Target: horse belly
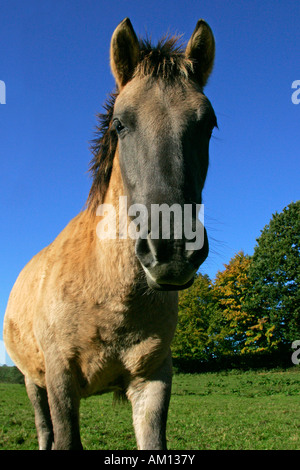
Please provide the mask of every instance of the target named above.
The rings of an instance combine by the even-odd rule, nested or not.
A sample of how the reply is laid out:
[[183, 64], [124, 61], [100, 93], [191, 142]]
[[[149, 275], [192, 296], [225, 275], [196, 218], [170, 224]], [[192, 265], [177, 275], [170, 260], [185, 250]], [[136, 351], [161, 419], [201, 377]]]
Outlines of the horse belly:
[[118, 391], [123, 391], [126, 389], [129, 382], [129, 378], [128, 371], [125, 370], [121, 362], [114, 358], [104, 360], [100, 360], [96, 355], [91, 359], [90, 357], [88, 364], [83, 362], [81, 365], [81, 378], [80, 382], [81, 396], [85, 398], [92, 395]]

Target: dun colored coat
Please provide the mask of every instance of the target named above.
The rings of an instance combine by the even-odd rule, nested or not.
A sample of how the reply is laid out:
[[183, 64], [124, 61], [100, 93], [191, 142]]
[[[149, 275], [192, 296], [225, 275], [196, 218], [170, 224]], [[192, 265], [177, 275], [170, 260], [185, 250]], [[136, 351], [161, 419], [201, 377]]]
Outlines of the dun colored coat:
[[[134, 429], [139, 449], [166, 449], [166, 423], [171, 390], [172, 372], [170, 347], [177, 321], [178, 291], [192, 284], [195, 273], [208, 254], [208, 244], [205, 229], [202, 247], [196, 250], [186, 249], [186, 238], [178, 239], [171, 234], [169, 239], [151, 237], [151, 204], [199, 205], [208, 167], [209, 140], [216, 120], [213, 108], [202, 92], [214, 64], [214, 39], [210, 27], [200, 19], [184, 51], [176, 38], [166, 38], [153, 47], [149, 41], [138, 41], [129, 19], [124, 19], [115, 30], [111, 42], [110, 59], [117, 90], [106, 106], [106, 114], [100, 117], [99, 134], [94, 142], [91, 166], [93, 181], [86, 209], [73, 219], [51, 244], [35, 256], [20, 273], [9, 298], [4, 324], [4, 339], [9, 355], [24, 375], [28, 394], [35, 410], [35, 419], [40, 449], [81, 449], [79, 422], [79, 404], [82, 397], [112, 391], [125, 395], [132, 403]], [[136, 238], [117, 235], [113, 238], [98, 237], [97, 226], [105, 214], [99, 211], [99, 204], [111, 204], [118, 214], [120, 196], [127, 196], [129, 205], [142, 204], [149, 209], [148, 231]], [[193, 215], [191, 225], [196, 226], [197, 213]], [[128, 222], [133, 221], [129, 213]]]

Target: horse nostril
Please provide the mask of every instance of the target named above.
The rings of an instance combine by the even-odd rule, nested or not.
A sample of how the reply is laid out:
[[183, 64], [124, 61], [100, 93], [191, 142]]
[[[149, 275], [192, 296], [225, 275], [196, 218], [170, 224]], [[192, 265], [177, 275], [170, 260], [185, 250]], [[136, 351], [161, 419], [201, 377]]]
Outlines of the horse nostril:
[[204, 239], [202, 248], [198, 250], [187, 250], [186, 253], [186, 257], [192, 265], [194, 265], [197, 270], [199, 266], [204, 262], [208, 255], [209, 249], [209, 244], [206, 229], [204, 229]]
[[147, 239], [149, 248], [150, 248], [152, 254], [155, 261], [161, 263], [167, 262], [167, 261], [171, 258], [173, 249], [172, 251], [171, 245], [172, 244], [168, 243], [168, 240], [162, 239], [155, 239], [151, 238], [151, 233], [149, 233]]
[[153, 265], [155, 261], [154, 257], [148, 243], [148, 239], [146, 238], [139, 238], [136, 242], [135, 250], [138, 258], [145, 267], [149, 267]]
[[137, 256], [145, 267], [150, 267], [155, 265], [159, 263], [167, 263], [171, 259], [173, 251], [171, 245], [173, 244], [168, 243], [168, 240], [160, 239], [151, 239], [151, 233], [149, 233], [146, 238], [139, 238], [136, 243], [136, 254]]

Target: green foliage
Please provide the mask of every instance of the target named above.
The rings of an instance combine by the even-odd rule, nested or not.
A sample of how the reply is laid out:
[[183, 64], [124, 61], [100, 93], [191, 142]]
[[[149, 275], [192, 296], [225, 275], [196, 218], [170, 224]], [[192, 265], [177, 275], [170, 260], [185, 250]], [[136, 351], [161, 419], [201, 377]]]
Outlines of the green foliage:
[[172, 352], [174, 357], [180, 357], [191, 358], [201, 360], [207, 360], [211, 354], [207, 347], [209, 340], [209, 321], [213, 302], [212, 293], [212, 285], [208, 276], [199, 274], [196, 278], [193, 285], [187, 290], [179, 292], [179, 313], [178, 324], [174, 340], [172, 346]]
[[0, 367], [0, 383], [8, 383], [23, 384], [24, 382], [24, 377], [22, 373], [15, 366], [13, 367], [9, 367], [4, 365]]
[[[207, 276], [199, 275], [191, 288], [179, 294], [179, 318], [178, 327], [173, 344], [173, 355], [177, 361], [194, 360], [200, 363], [213, 361], [220, 363], [224, 357], [229, 364], [228, 358], [248, 355], [251, 363], [254, 354], [258, 357], [269, 357], [272, 353], [277, 361], [281, 354], [290, 357], [292, 352], [290, 348], [293, 341], [300, 339], [300, 298], [299, 289], [300, 267], [300, 201], [289, 205], [280, 213], [274, 214], [269, 224], [266, 225], [257, 241], [253, 257], [240, 252], [232, 258], [223, 271], [218, 272], [214, 283]], [[282, 364], [286, 362], [284, 358], [280, 360]]]
[[247, 345], [249, 349], [276, 349], [282, 345], [292, 342], [296, 339], [300, 339], [300, 295], [299, 291], [300, 271], [300, 200], [284, 208], [282, 212], [274, 214], [269, 224], [264, 227], [260, 236], [257, 240], [257, 245], [254, 252], [252, 265], [249, 274], [252, 287], [248, 292], [246, 304], [247, 311], [257, 320], [248, 333]]

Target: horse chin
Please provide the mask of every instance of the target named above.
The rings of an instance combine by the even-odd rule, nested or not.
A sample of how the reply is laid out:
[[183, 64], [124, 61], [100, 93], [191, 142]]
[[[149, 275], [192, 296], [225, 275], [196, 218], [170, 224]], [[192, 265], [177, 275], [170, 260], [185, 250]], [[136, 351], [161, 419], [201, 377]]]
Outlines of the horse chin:
[[175, 284], [177, 283], [171, 284], [166, 284], [160, 283], [160, 284], [156, 282], [151, 278], [147, 275], [147, 283], [149, 287], [153, 290], [158, 291], [176, 291], [183, 290], [188, 288], [193, 284], [194, 280], [194, 276], [186, 283], [181, 285]]

